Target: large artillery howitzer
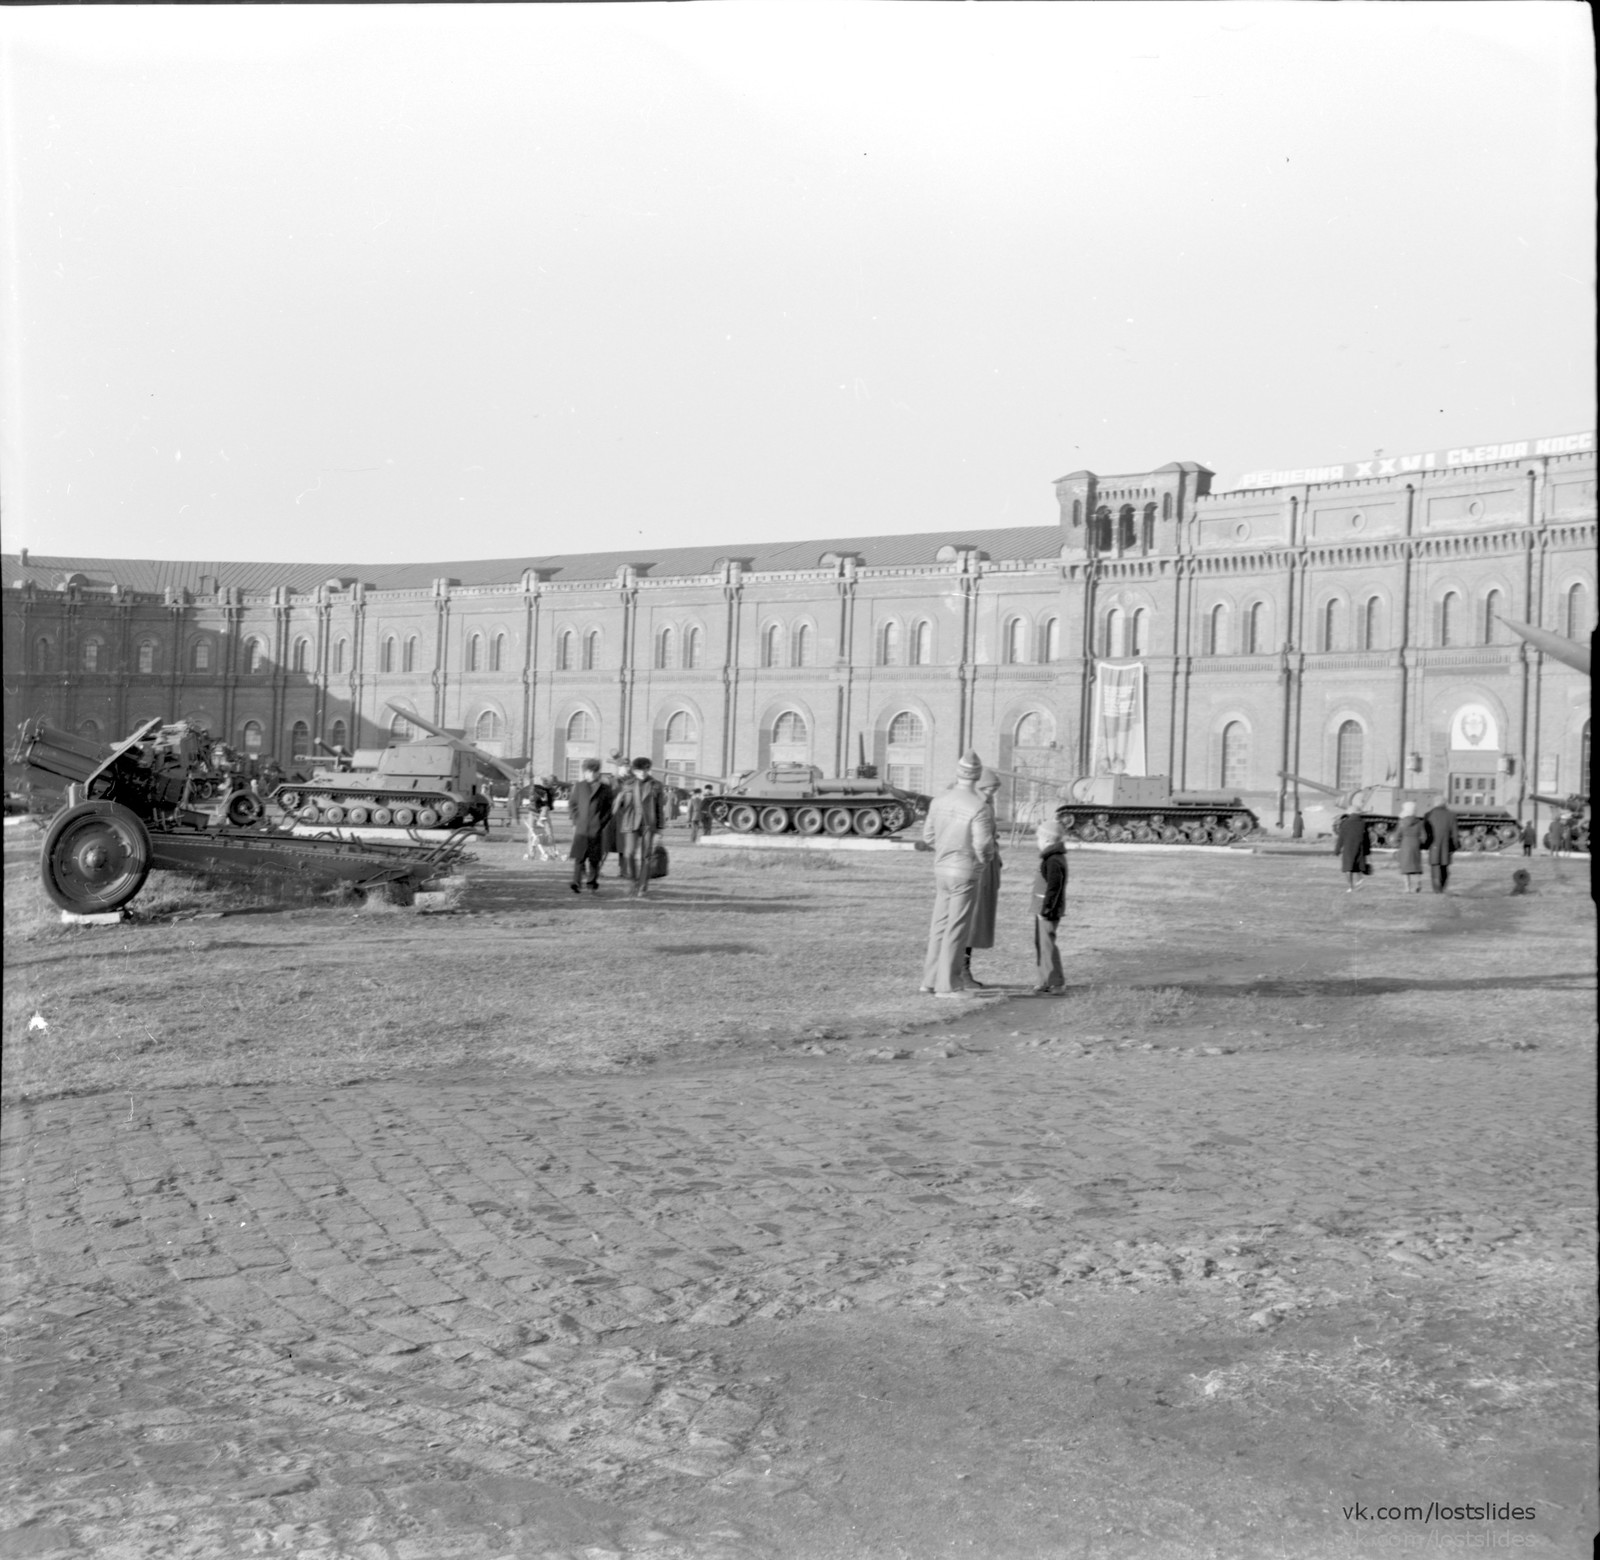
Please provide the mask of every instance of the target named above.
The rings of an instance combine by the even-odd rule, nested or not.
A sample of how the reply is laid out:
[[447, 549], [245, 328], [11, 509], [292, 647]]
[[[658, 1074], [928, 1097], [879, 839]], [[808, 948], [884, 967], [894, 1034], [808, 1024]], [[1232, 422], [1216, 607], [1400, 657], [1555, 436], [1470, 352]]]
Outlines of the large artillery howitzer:
[[1563, 797], [1535, 792], [1530, 794], [1531, 800], [1555, 809], [1559, 815], [1549, 832], [1551, 839], [1560, 839], [1568, 849], [1587, 853], [1590, 848], [1590, 831], [1591, 801], [1587, 795], [1576, 793]]
[[[326, 838], [305, 839], [264, 827], [259, 799], [247, 790], [232, 788], [212, 763], [213, 744], [204, 729], [185, 722], [166, 724], [153, 718], [120, 743], [108, 745], [51, 728], [40, 719], [24, 722], [12, 757], [33, 771], [67, 781], [68, 804], [51, 820], [41, 850], [41, 880], [46, 895], [63, 910], [84, 914], [118, 911], [137, 895], [151, 869], [252, 876], [261, 872], [291, 875], [317, 882], [345, 881], [362, 891], [381, 889], [407, 896], [428, 879], [451, 870], [463, 848], [454, 838], [441, 847], [360, 845]], [[254, 803], [253, 811], [238, 804], [244, 794]]]
[[476, 827], [487, 821], [493, 801], [490, 787], [482, 782], [485, 772], [516, 785], [526, 760], [514, 764], [493, 755], [392, 701], [388, 708], [429, 734], [417, 740], [395, 741], [378, 753], [372, 768], [345, 765], [332, 771], [320, 770], [308, 781], [284, 783], [272, 797], [286, 812], [305, 824], [415, 828]]

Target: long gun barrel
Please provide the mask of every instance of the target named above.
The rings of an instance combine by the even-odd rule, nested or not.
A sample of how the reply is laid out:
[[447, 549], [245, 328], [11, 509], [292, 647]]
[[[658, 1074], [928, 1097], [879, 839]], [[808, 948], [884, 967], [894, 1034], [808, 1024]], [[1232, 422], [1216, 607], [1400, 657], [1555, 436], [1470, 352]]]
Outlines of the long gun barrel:
[[1556, 660], [1577, 670], [1587, 676], [1591, 674], [1591, 651], [1584, 643], [1511, 619], [1502, 617], [1498, 621], [1527, 642]]
[[1290, 772], [1278, 771], [1279, 778], [1308, 789], [1344, 800], [1345, 794], [1337, 789]]

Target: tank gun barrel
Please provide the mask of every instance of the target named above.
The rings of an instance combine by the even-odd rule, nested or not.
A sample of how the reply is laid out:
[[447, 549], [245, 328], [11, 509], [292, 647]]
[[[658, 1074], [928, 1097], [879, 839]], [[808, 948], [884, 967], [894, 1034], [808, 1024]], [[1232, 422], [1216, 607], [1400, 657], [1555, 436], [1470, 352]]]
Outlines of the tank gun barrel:
[[1589, 797], [1576, 793], [1561, 798], [1547, 793], [1532, 792], [1528, 794], [1532, 801], [1557, 809], [1574, 812], [1581, 812], [1589, 806]]
[[1291, 772], [1278, 771], [1279, 778], [1319, 793], [1335, 797], [1344, 803], [1347, 795], [1338, 789]]
[[1499, 621], [1525, 641], [1554, 659], [1577, 670], [1586, 676], [1591, 675], [1591, 651], [1585, 643], [1502, 616]]

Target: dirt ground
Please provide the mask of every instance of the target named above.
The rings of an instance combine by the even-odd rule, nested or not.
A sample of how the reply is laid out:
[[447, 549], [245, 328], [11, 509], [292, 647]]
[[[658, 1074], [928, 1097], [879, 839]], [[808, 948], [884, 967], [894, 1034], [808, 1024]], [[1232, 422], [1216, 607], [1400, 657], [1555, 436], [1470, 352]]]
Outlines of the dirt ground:
[[1446, 896], [1404, 897], [1387, 867], [1349, 896], [1328, 856], [1074, 854], [1065, 948], [1071, 994], [1028, 998], [1026, 849], [1009, 853], [998, 948], [975, 959], [994, 996], [942, 1004], [915, 995], [928, 874], [925, 856], [731, 862], [674, 840], [674, 870], [651, 905], [570, 897], [560, 865], [526, 863], [510, 840], [487, 844], [450, 914], [376, 913], [153, 884], [150, 922], [94, 931], [61, 929], [28, 900], [33, 844], [8, 829], [3, 1228], [5, 1407], [0, 1555], [697, 1560], [1107, 1556], [1297, 1557], [1428, 1547], [1587, 1555], [1596, 1528], [1594, 918], [1585, 863], [1533, 860], [1533, 893], [1510, 896], [1511, 859], [1466, 859]]

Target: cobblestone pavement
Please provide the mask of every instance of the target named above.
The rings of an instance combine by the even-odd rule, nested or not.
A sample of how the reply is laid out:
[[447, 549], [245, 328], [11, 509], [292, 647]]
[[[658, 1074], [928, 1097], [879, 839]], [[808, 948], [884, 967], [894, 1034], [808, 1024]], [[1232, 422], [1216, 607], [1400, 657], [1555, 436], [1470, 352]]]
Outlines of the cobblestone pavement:
[[868, 1313], [978, 1317], [1062, 1304], [1081, 1294], [1183, 1292], [1257, 1328], [1315, 1307], [1373, 1271], [1425, 1281], [1502, 1262], [1586, 1256], [1594, 1229], [1592, 1068], [1575, 1045], [1451, 1054], [1141, 1051], [1095, 1037], [1065, 1040], [1067, 1003], [991, 1007], [938, 1038], [852, 1046], [818, 1040], [773, 1056], [602, 1076], [371, 1082], [340, 1088], [193, 1089], [48, 1101], [9, 1112], [4, 1129], [6, 1326], [12, 1406], [4, 1556], [286, 1554], [417, 1560], [443, 1554], [734, 1556], [760, 1552], [759, 1534], [736, 1519], [660, 1525], [645, 1512], [683, 1512], [683, 1489], [733, 1491], [781, 1473], [787, 1448], [780, 1403], [757, 1376], [722, 1369], [718, 1344], [734, 1328]]

